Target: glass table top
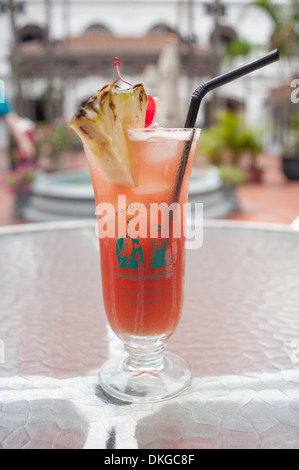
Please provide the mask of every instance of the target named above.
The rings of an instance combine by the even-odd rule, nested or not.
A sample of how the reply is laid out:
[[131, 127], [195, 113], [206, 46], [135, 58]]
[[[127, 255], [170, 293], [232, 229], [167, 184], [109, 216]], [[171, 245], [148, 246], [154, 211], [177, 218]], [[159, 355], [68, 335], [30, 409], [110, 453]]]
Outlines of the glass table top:
[[142, 405], [121, 403], [104, 395], [97, 382], [97, 371], [106, 358], [123, 347], [107, 324], [102, 298], [98, 243], [92, 221], [79, 223], [40, 225], [0, 231], [0, 448], [38, 448], [179, 449], [222, 448], [299, 448], [299, 234], [290, 230], [238, 227], [207, 223], [204, 228], [203, 245], [199, 250], [187, 250], [184, 309], [179, 327], [167, 344], [168, 350], [174, 350], [190, 362], [193, 370], [193, 383], [189, 390], [176, 398], [163, 403]]

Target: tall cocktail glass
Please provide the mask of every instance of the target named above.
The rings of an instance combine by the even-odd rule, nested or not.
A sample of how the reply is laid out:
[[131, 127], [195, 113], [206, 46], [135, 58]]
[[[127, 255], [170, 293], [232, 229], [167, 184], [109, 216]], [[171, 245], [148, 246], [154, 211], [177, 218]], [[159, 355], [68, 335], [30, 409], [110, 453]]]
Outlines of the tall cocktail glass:
[[[100, 384], [105, 392], [119, 399], [131, 402], [155, 402], [176, 396], [191, 384], [191, 371], [189, 365], [180, 356], [164, 350], [166, 342], [176, 329], [182, 312], [184, 291], [186, 206], [193, 159], [200, 131], [199, 129], [129, 129], [127, 135], [135, 182], [135, 187], [120, 186], [108, 180], [100, 170], [92, 158], [88, 158], [97, 208], [103, 295], [108, 322], [125, 347], [122, 357], [111, 357], [102, 367], [99, 373]], [[175, 190], [187, 141], [191, 141], [191, 148], [178, 195]]]

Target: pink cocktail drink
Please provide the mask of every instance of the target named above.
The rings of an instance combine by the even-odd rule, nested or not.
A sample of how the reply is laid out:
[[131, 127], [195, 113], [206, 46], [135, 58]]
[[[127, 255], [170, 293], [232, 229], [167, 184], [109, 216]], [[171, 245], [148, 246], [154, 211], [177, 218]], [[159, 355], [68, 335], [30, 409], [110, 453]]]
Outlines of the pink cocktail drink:
[[[123, 339], [133, 345], [144, 344], [143, 337], [152, 337], [165, 339], [175, 331], [180, 318], [183, 302], [185, 258], [185, 209], [184, 205], [187, 201], [191, 169], [197, 139], [194, 140], [178, 201], [173, 201], [174, 186], [179, 170], [180, 159], [183, 155], [185, 142], [190, 136], [190, 131], [177, 129], [129, 130], [129, 148], [134, 162], [136, 186], [124, 188], [107, 180], [91, 159], [90, 167], [97, 206], [106, 201], [113, 203], [115, 219], [113, 223], [117, 231], [121, 223], [125, 231], [114, 238], [105, 237], [100, 239], [103, 294], [107, 316], [112, 329]], [[126, 206], [126, 215], [119, 207], [119, 195], [125, 196]], [[169, 229], [166, 237], [162, 230], [165, 226]], [[126, 217], [125, 225], [119, 219]], [[138, 224], [135, 236], [131, 235]], [[158, 208], [158, 218], [155, 209]]]
[[88, 158], [97, 209], [103, 296], [108, 322], [112, 329], [125, 345], [125, 352], [119, 357], [112, 357], [104, 363], [99, 372], [100, 386], [110, 395], [125, 401], [144, 402], [154, 402], [173, 397], [190, 385], [191, 371], [186, 361], [174, 354], [164, 350], [166, 341], [176, 331], [182, 311], [184, 288], [186, 207], [191, 170], [199, 133], [197, 129], [165, 129], [156, 125], [145, 127], [150, 122], [149, 115], [152, 111], [150, 104], [156, 103], [146, 93], [142, 84], [136, 85], [128, 89], [121, 89], [112, 81], [90, 97], [73, 118], [72, 126], [81, 138]]
[[[113, 358], [104, 365], [100, 372], [100, 383], [105, 391], [121, 399], [144, 402], [161, 400], [178, 394], [190, 384], [191, 374], [189, 367], [183, 359], [164, 350], [166, 341], [176, 330], [181, 316], [184, 296], [186, 207], [191, 171], [199, 133], [190, 129], [157, 129], [148, 129], [128, 130], [128, 145], [134, 169], [135, 186], [131, 187], [115, 184], [107, 179], [91, 158], [89, 161], [97, 208], [108, 201], [113, 210], [105, 220], [105, 229], [110, 221], [115, 230], [115, 236], [106, 235], [100, 237], [100, 246], [103, 296], [107, 318], [112, 329], [123, 342], [128, 355], [125, 359]], [[186, 144], [191, 138], [193, 139], [178, 199], [174, 199], [175, 189]], [[103, 217], [106, 211], [98, 210], [98, 223], [103, 229]], [[127, 392], [127, 386], [131, 391]]]

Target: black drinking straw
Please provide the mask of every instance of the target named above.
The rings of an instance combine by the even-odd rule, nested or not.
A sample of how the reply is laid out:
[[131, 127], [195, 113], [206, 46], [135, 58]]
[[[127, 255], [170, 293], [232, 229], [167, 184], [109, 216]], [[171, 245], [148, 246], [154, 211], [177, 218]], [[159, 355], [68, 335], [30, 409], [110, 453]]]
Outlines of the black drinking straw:
[[[208, 92], [213, 90], [234, 80], [270, 64], [280, 59], [279, 51], [276, 49], [267, 54], [246, 64], [212, 79], [202, 84], [193, 92], [185, 124], [185, 128], [194, 128], [197, 118], [198, 113], [202, 100]], [[192, 144], [193, 139], [195, 132], [195, 128], [189, 141], [186, 142], [177, 180], [174, 193], [174, 201], [178, 201], [185, 172]]]

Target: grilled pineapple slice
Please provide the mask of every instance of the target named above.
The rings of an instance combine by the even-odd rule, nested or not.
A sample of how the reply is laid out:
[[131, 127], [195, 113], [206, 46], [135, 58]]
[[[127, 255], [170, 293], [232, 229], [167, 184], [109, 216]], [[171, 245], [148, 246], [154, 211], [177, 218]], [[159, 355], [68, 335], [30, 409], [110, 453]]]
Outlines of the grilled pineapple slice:
[[116, 184], [128, 186], [135, 186], [133, 162], [130, 157], [126, 135], [126, 129], [131, 128], [143, 128], [145, 125], [145, 120], [148, 98], [146, 93], [142, 84], [136, 85], [128, 89], [122, 89], [117, 86], [115, 81], [108, 84], [88, 99], [86, 103], [80, 108], [72, 120], [71, 126], [79, 136], [88, 152], [94, 159], [99, 167], [108, 179]]

